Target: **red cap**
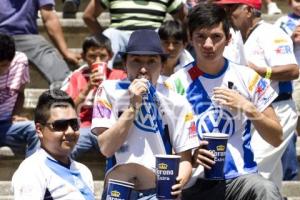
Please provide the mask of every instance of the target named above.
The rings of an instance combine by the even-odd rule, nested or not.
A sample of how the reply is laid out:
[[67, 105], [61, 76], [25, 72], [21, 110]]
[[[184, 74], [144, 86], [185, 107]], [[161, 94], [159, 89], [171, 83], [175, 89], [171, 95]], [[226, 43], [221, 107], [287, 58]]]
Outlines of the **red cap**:
[[245, 4], [252, 7], [260, 10], [262, 5], [262, 4], [261, 0], [215, 0], [215, 3], [218, 4]]

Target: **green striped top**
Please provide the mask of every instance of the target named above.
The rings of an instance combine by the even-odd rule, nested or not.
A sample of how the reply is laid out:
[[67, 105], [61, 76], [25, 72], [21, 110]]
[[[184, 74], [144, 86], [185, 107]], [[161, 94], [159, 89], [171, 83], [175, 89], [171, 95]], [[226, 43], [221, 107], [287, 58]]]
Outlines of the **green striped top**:
[[159, 28], [165, 17], [167, 13], [173, 14], [177, 12], [182, 5], [182, 0], [99, 0], [101, 4], [104, 8], [108, 8], [111, 16], [111, 23], [110, 27], [116, 28], [122, 30], [152, 29]]

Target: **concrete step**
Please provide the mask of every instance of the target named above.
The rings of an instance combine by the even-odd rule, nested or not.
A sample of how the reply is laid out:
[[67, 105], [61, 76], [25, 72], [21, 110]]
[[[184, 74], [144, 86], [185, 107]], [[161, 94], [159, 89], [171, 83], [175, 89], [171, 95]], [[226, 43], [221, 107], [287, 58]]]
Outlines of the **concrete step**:
[[[90, 33], [87, 27], [82, 19], [82, 13], [77, 13], [77, 18], [75, 19], [64, 19], [60, 18], [60, 23], [62, 27], [64, 34], [64, 36], [69, 48], [80, 48], [82, 44], [83, 39], [87, 36], [91, 34]], [[98, 17], [99, 24], [100, 23], [103, 27], [107, 27], [110, 24], [109, 13], [105, 12]], [[41, 19], [37, 20], [39, 31], [39, 33], [43, 35], [49, 42], [50, 40], [45, 29], [43, 23]], [[59, 11], [56, 15], [60, 16], [63, 14]]]
[[284, 181], [283, 184], [282, 188], [282, 192], [283, 196], [288, 197], [296, 197], [300, 199], [300, 181]]
[[[283, 191], [282, 193], [285, 198], [286, 196], [288, 200], [300, 200], [300, 181], [296, 182], [283, 182]], [[9, 181], [0, 181], [0, 199], [3, 200], [13, 199], [12, 196], [11, 186], [11, 182]], [[103, 189], [103, 181], [101, 180], [99, 181], [94, 181], [95, 195], [97, 199], [100, 199]]]

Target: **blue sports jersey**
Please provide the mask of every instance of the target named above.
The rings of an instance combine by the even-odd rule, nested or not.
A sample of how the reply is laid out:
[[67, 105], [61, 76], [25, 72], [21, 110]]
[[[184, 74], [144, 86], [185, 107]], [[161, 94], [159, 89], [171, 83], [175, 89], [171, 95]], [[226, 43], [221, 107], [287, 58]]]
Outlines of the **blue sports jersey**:
[[164, 84], [169, 88], [186, 97], [192, 106], [194, 112], [196, 124], [196, 129], [199, 136], [201, 138], [202, 133], [208, 133], [219, 132], [228, 134], [229, 136], [224, 169], [225, 179], [234, 178], [244, 174], [253, 173], [257, 171], [257, 166], [254, 160], [254, 156], [250, 144], [251, 135], [250, 133], [251, 121], [241, 112], [231, 110], [214, 102], [212, 96], [214, 87], [229, 87], [237, 91], [256, 106], [259, 111], [264, 111], [277, 96], [277, 95], [270, 85], [269, 81], [260, 77], [255, 71], [247, 67], [235, 64], [226, 60], [225, 64], [222, 70], [216, 75], [207, 74], [201, 71], [198, 67], [193, 64], [186, 67], [171, 76]]

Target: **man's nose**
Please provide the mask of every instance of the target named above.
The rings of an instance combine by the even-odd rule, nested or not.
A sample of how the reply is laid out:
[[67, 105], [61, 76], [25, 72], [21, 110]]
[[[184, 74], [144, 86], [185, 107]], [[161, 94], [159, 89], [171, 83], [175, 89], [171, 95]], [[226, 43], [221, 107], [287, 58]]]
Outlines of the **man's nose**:
[[205, 41], [203, 45], [205, 48], [209, 48], [213, 47], [213, 42], [211, 38], [209, 36]]
[[143, 74], [147, 72], [147, 68], [146, 64], [143, 64], [140, 69], [140, 73], [144, 73]]
[[73, 130], [73, 129], [70, 125], [69, 123], [68, 126], [68, 127], [66, 131], [65, 130], [65, 134], [73, 134], [77, 131]]
[[168, 45], [168, 50], [170, 51], [174, 50], [174, 46], [173, 42], [170, 42]]
[[100, 56], [96, 56], [95, 61], [96, 62], [101, 62], [101, 60]]

